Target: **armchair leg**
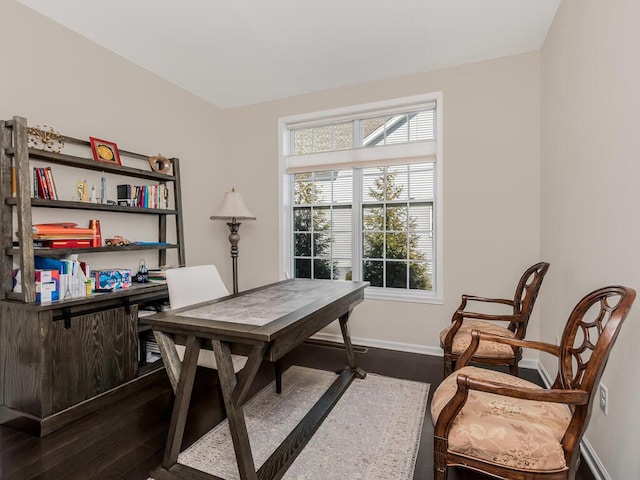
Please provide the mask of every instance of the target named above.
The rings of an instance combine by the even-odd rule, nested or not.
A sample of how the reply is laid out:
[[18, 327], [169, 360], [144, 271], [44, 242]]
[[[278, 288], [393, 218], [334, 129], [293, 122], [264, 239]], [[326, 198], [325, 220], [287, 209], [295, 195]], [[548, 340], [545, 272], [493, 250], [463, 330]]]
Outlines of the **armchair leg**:
[[454, 368], [454, 361], [450, 360], [449, 358], [445, 357], [444, 362], [444, 378], [448, 377], [452, 372]]
[[447, 453], [448, 443], [446, 439], [439, 437], [435, 436], [434, 439], [434, 480], [447, 480], [448, 473], [447, 466]]
[[520, 374], [519, 373], [518, 363], [514, 363], [516, 364], [509, 365], [509, 370], [511, 375], [516, 377]]

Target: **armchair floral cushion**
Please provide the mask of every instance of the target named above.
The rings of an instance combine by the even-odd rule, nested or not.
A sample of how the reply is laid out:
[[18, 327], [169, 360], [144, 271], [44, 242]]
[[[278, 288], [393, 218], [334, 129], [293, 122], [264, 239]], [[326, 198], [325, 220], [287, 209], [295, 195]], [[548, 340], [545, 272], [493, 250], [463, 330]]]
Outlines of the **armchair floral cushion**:
[[[452, 346], [451, 353], [461, 355], [467, 348], [471, 341], [471, 331], [476, 330], [481, 332], [510, 338], [514, 338], [516, 334], [507, 328], [493, 322], [469, 319], [466, 319], [456, 334], [453, 341]], [[481, 341], [477, 351], [476, 355], [480, 357], [507, 358], [514, 358], [514, 353], [513, 348], [508, 345], [491, 342]], [[440, 333], [440, 342], [444, 345], [447, 334], [454, 324], [453, 323]]]
[[[523, 470], [548, 472], [566, 469], [566, 464], [561, 442], [571, 419], [571, 413], [567, 406], [563, 404], [525, 400], [471, 390], [468, 399], [458, 416], [454, 419], [448, 440], [449, 451], [498, 465], [511, 467]], [[431, 408], [432, 419], [435, 424], [443, 408], [451, 400], [457, 389], [456, 380], [457, 374], [464, 374], [476, 379], [497, 382], [512, 386], [542, 389], [538, 385], [508, 374], [476, 367], [466, 366], [456, 371], [445, 379], [434, 393]]]

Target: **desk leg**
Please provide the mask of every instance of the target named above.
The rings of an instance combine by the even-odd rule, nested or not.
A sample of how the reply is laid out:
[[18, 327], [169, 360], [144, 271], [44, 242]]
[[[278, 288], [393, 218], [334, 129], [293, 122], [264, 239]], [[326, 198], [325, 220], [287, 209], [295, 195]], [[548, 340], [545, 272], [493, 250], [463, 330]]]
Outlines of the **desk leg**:
[[357, 367], [350, 337], [348, 322], [349, 317], [351, 312], [348, 312], [340, 317], [339, 320], [340, 325], [347, 356], [348, 364], [349, 369], [355, 372], [358, 378], [364, 379], [366, 377], [366, 373], [362, 368]]
[[188, 410], [195, 376], [200, 348], [200, 340], [194, 336], [188, 336], [186, 343], [186, 349], [178, 382], [176, 392], [176, 396], [172, 412], [172, 414], [162, 466], [166, 469], [168, 469], [177, 463], [178, 457], [181, 447]]
[[250, 385], [257, 374], [258, 368], [266, 350], [266, 346], [254, 347], [243, 370], [239, 376], [240, 382], [234, 371], [230, 348], [228, 343], [213, 339], [212, 346], [218, 367], [219, 379], [222, 392], [229, 426], [241, 480], [257, 480], [257, 475], [250, 444], [242, 405]]

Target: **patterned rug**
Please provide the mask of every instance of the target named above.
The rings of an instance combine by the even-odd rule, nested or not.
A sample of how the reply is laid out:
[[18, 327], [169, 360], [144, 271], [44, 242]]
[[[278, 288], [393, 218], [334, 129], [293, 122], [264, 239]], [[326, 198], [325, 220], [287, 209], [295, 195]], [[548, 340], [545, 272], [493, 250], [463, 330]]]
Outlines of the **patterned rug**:
[[[345, 479], [382, 480], [412, 480], [427, 401], [429, 384], [400, 380], [369, 373], [365, 379], [355, 379], [304, 449], [284, 475], [283, 480], [341, 480]], [[322, 395], [336, 377], [335, 373], [294, 366], [283, 373], [283, 392], [278, 396], [273, 385], [267, 386], [245, 405], [245, 416], [256, 467], [261, 465]], [[235, 480], [239, 477], [228, 426], [226, 419], [180, 455], [178, 462], [228, 480]]]

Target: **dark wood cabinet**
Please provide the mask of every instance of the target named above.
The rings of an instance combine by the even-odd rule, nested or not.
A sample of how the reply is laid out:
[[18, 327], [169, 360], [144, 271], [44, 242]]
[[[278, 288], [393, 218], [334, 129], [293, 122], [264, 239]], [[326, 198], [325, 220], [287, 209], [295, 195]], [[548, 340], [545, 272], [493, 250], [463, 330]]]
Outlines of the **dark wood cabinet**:
[[[0, 353], [0, 422], [43, 436], [81, 417], [92, 413], [123, 397], [143, 388], [165, 373], [160, 363], [150, 368], [141, 368], [139, 360], [140, 344], [137, 313], [140, 306], [162, 302], [168, 299], [166, 284], [135, 284], [129, 289], [42, 304], [35, 302], [34, 256], [63, 257], [71, 253], [99, 253], [134, 250], [158, 251], [158, 265], [166, 264], [166, 251], [176, 249], [178, 263], [185, 264], [179, 165], [179, 159], [172, 159], [172, 173], [157, 173], [148, 167], [148, 156], [121, 150], [120, 154], [144, 161], [147, 169], [97, 162], [91, 158], [89, 142], [65, 136], [65, 142], [87, 150], [87, 157], [63, 154], [28, 148], [27, 124], [24, 118], [15, 117], [7, 121], [0, 121]], [[165, 209], [30, 198], [30, 164], [32, 160], [81, 169], [97, 170], [106, 174], [149, 180], [173, 186], [171, 207]], [[157, 215], [159, 228], [152, 233], [159, 240], [154, 244], [65, 249], [35, 249], [31, 240], [33, 209], [48, 208], [122, 213], [134, 221], [136, 215]], [[13, 293], [12, 272], [14, 264], [19, 265], [22, 275], [22, 293]], [[168, 218], [175, 219], [175, 243], [167, 243]], [[18, 239], [29, 238], [15, 246], [14, 231]]]

